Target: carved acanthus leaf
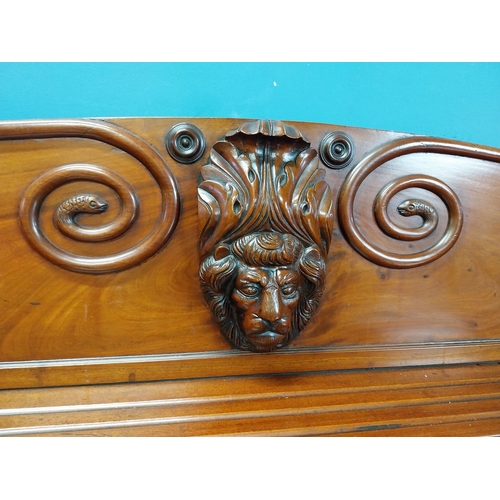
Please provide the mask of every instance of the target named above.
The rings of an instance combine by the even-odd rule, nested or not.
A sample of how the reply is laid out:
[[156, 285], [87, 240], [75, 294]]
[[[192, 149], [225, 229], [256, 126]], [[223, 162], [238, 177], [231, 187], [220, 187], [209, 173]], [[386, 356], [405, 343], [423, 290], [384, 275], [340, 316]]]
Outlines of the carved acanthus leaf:
[[226, 135], [226, 140], [214, 144], [210, 158], [212, 162], [201, 169], [202, 181], [199, 187], [201, 236], [200, 249], [202, 257], [208, 255], [216, 244], [223, 240], [232, 241], [253, 231], [277, 231], [295, 235], [307, 245], [315, 243], [325, 257], [328, 252], [333, 224], [333, 195], [328, 185], [324, 180], [324, 171], [318, 168], [318, 154], [295, 128], [278, 122], [258, 121], [245, 124], [235, 131]]

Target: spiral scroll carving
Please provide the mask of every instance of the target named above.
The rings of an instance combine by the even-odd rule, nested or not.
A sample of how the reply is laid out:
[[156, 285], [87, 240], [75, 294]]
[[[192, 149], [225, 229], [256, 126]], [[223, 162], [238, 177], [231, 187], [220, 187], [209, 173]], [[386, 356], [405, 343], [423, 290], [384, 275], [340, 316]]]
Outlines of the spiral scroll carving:
[[377, 224], [385, 233], [393, 238], [408, 241], [420, 240], [430, 235], [436, 229], [438, 220], [436, 211], [430, 203], [424, 200], [407, 200], [398, 207], [400, 214], [405, 216], [420, 215], [424, 221], [420, 227], [412, 229], [400, 227], [392, 222], [387, 213], [388, 204], [395, 194], [407, 188], [421, 188], [432, 192], [442, 200], [448, 210], [448, 222], [445, 230], [439, 241], [426, 250], [410, 254], [400, 254], [387, 251], [369, 242], [358, 228], [354, 216], [354, 204], [357, 192], [367, 176], [380, 166], [394, 158], [415, 153], [438, 153], [491, 161], [500, 163], [500, 152], [491, 148], [448, 140], [425, 137], [413, 137], [398, 140], [385, 144], [368, 155], [348, 174], [340, 190], [338, 201], [338, 212], [340, 226], [347, 240], [359, 253], [372, 262], [382, 267], [401, 269], [418, 267], [434, 261], [448, 252], [458, 240], [463, 224], [463, 215], [460, 200], [451, 188], [438, 179], [424, 175], [412, 175], [400, 178], [390, 183], [379, 192], [374, 203], [374, 213]]
[[116, 125], [96, 120], [55, 120], [51, 121], [0, 122], [0, 140], [42, 139], [72, 137], [97, 140], [121, 149], [135, 158], [145, 166], [157, 183], [161, 192], [161, 209], [159, 219], [155, 227], [146, 238], [131, 248], [115, 254], [96, 257], [76, 255], [59, 248], [44, 235], [39, 222], [40, 209], [46, 197], [61, 185], [77, 181], [89, 181], [103, 184], [114, 190], [120, 198], [121, 212], [113, 222], [98, 228], [84, 228], [73, 223], [75, 213], [64, 215], [64, 203], [59, 206], [54, 217], [56, 225], [68, 237], [82, 241], [102, 241], [115, 238], [127, 231], [139, 216], [139, 199], [133, 187], [120, 175], [105, 167], [86, 164], [73, 164], [56, 167], [38, 177], [26, 190], [20, 202], [20, 221], [23, 232], [30, 245], [50, 262], [70, 271], [92, 274], [100, 274], [125, 270], [143, 262], [157, 253], [168, 241], [177, 225], [180, 209], [179, 193], [174, 175], [161, 155], [152, 147], [136, 135]]

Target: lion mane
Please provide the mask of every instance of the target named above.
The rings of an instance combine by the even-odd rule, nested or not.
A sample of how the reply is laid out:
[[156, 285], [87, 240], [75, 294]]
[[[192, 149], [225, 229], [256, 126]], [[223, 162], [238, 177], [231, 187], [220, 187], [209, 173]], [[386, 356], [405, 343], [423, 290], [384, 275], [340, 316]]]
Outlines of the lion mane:
[[308, 322], [316, 310], [324, 288], [326, 270], [325, 263], [316, 245], [306, 246], [293, 235], [274, 232], [256, 232], [239, 238], [231, 243], [224, 243], [203, 261], [200, 267], [201, 289], [214, 319], [218, 322], [221, 331], [234, 347], [244, 350], [256, 351], [254, 347], [240, 330], [235, 308], [230, 298], [241, 261], [248, 266], [287, 266], [296, 265], [301, 276], [300, 297], [299, 303], [294, 313], [290, 330], [282, 341], [274, 349], [287, 345], [296, 337]]

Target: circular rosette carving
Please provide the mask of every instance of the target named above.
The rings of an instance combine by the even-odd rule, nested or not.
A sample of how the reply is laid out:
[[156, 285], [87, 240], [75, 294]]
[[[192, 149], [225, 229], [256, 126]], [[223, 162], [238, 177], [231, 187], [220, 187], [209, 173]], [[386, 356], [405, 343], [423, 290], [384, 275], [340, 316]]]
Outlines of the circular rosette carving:
[[182, 122], [176, 125], [170, 129], [165, 139], [165, 145], [172, 158], [181, 163], [187, 164], [196, 162], [204, 153], [206, 146], [204, 135], [197, 127], [191, 124]]
[[60, 186], [79, 181], [88, 181], [107, 186], [117, 194], [122, 209], [114, 221], [98, 227], [86, 227], [78, 224], [78, 216], [83, 213], [98, 214], [107, 210], [108, 202], [94, 193], [79, 193], [59, 204], [53, 216], [55, 227], [67, 237], [75, 240], [94, 243], [111, 240], [125, 233], [138, 220], [140, 203], [138, 195], [132, 185], [119, 174], [105, 167], [88, 164], [73, 164], [57, 167], [42, 174], [25, 190], [20, 203], [20, 220], [23, 233], [31, 246], [49, 261], [67, 270], [83, 273], [96, 274], [121, 271], [139, 264], [156, 254], [169, 240], [177, 224], [180, 208], [179, 194], [174, 176], [162, 156], [147, 143], [127, 130], [112, 124], [94, 120], [64, 120], [41, 122], [7, 122], [0, 124], [0, 139], [7, 140], [43, 138], [78, 137], [100, 141], [125, 151], [144, 165], [158, 184], [161, 194], [160, 216], [155, 227], [142, 241], [123, 251], [106, 256], [87, 256], [68, 253], [47, 238], [40, 223], [40, 211], [45, 199]]
[[324, 136], [319, 147], [321, 158], [327, 167], [334, 169], [339, 169], [344, 168], [349, 165], [354, 155], [354, 148], [352, 140], [347, 134], [340, 132], [330, 132]]
[[449, 140], [424, 137], [412, 137], [391, 142], [380, 147], [365, 157], [346, 177], [339, 194], [338, 205], [339, 223], [348, 242], [363, 256], [379, 266], [402, 269], [418, 267], [434, 261], [448, 252], [458, 240], [463, 224], [463, 214], [460, 200], [456, 194], [448, 185], [436, 178], [424, 175], [411, 175], [400, 178], [386, 185], [378, 194], [374, 202], [374, 215], [379, 228], [387, 235], [398, 240], [413, 241], [425, 239], [436, 230], [438, 223], [438, 215], [434, 205], [423, 199], [407, 199], [396, 208], [403, 217], [420, 216], [423, 222], [418, 228], [405, 228], [393, 223], [387, 211], [390, 200], [400, 191], [410, 188], [420, 188], [434, 193], [444, 204], [448, 213], [448, 221], [444, 232], [436, 243], [425, 250], [409, 254], [401, 254], [387, 251], [370, 242], [362, 233], [357, 225], [354, 215], [354, 204], [359, 188], [368, 175], [380, 166], [393, 159], [405, 155], [416, 153], [439, 153], [500, 162], [500, 155], [493, 149]]

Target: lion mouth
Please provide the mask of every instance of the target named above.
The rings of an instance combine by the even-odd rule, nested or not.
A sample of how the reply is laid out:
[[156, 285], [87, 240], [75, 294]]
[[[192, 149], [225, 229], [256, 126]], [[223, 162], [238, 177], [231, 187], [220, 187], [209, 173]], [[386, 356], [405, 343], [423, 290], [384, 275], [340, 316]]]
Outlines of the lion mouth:
[[247, 334], [248, 339], [254, 346], [268, 349], [276, 345], [281, 341], [282, 341], [285, 335], [274, 331], [263, 331], [265, 332]]

